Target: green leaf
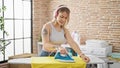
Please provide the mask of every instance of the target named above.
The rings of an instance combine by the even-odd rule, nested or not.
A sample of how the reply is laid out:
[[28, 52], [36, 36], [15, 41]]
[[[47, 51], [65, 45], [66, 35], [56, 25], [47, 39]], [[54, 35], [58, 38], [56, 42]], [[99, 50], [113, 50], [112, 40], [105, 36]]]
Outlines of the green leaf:
[[6, 10], [6, 6], [3, 6], [2, 9], [4, 12]]
[[1, 12], [1, 7], [0, 9], [0, 14]]
[[8, 32], [2, 29], [0, 30], [4, 32], [3, 33], [7, 36], [9, 35]]

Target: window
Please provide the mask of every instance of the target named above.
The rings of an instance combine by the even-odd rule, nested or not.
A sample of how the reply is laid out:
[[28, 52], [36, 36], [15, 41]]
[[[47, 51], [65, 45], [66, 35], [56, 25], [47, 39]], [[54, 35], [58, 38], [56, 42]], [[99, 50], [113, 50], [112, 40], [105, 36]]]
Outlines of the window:
[[[4, 35], [2, 34], [4, 33], [0, 33], [0, 38], [4, 38], [5, 40], [9, 40], [12, 42], [6, 47], [5, 52], [5, 60], [7, 60], [9, 56], [11, 56], [24, 53], [31, 53], [31, 49], [32, 51], [31, 47], [32, 35], [31, 37], [32, 33], [31, 26], [32, 25], [31, 10], [32, 10], [31, 8], [32, 0], [0, 0], [0, 7], [4, 5], [5, 7], [6, 5], [6, 9], [4, 13], [3, 13], [5, 25], [5, 29], [8, 33], [9, 34], [8, 36]], [[2, 54], [0, 51], [0, 61], [4, 61], [2, 60], [4, 59]]]

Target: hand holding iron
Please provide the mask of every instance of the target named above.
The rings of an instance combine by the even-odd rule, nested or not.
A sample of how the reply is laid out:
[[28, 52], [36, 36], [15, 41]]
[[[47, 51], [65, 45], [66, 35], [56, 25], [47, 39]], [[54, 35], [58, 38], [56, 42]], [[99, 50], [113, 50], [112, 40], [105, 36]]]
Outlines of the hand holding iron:
[[67, 50], [65, 48], [61, 47], [59, 47], [60, 53], [64, 55], [68, 54]]

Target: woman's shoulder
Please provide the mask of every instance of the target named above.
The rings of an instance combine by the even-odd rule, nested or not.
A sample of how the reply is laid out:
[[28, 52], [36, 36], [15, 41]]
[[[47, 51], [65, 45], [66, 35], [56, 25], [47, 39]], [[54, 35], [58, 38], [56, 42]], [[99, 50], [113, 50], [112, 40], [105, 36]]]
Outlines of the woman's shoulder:
[[46, 23], [42, 26], [47, 28], [48, 27], [49, 28], [51, 23], [49, 22]]
[[64, 28], [64, 32], [65, 36], [69, 36], [70, 33], [68, 29], [66, 28]]
[[68, 30], [65, 26], [63, 29], [64, 29], [64, 33], [65, 31], [67, 34]]
[[43, 25], [43, 29], [51, 30], [50, 24], [52, 23], [48, 22]]

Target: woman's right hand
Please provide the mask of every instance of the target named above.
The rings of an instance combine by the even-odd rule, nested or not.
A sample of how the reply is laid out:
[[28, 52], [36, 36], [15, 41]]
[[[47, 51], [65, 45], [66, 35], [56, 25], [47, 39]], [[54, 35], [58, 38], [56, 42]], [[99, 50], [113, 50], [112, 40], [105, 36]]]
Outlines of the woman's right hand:
[[68, 54], [66, 49], [62, 47], [59, 48], [61, 54], [65, 55]]

